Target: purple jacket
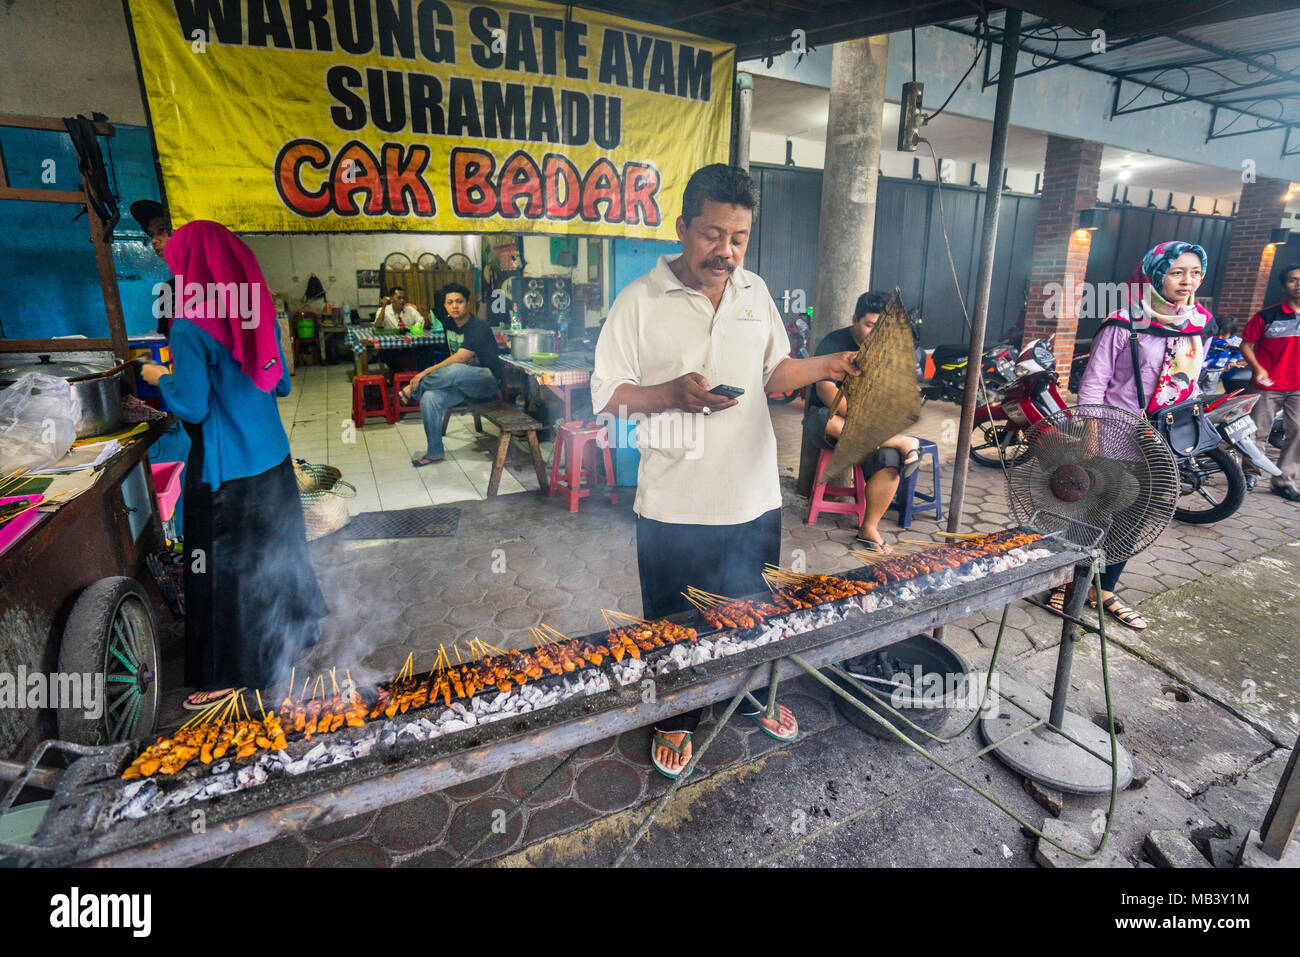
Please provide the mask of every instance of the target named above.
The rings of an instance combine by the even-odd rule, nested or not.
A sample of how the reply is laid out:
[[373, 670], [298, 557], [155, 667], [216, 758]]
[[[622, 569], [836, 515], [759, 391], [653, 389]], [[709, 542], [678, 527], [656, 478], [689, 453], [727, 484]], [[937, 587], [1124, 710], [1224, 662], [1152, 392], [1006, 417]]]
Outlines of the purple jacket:
[[[1133, 375], [1128, 329], [1118, 325], [1110, 325], [1100, 330], [1092, 344], [1089, 362], [1081, 379], [1077, 395], [1079, 405], [1106, 405], [1120, 408], [1141, 415], [1145, 410], [1139, 407], [1137, 388]], [[1140, 333], [1138, 341], [1139, 363], [1146, 402], [1150, 403], [1163, 362], [1168, 339], [1156, 335]], [[1194, 382], [1190, 398], [1200, 394], [1199, 383]]]

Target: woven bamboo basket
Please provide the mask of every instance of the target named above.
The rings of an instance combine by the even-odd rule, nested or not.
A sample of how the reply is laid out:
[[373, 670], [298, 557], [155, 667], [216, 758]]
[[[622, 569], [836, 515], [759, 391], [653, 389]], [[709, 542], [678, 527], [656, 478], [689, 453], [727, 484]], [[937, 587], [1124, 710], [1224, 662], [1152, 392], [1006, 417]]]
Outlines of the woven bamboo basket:
[[301, 494], [304, 522], [308, 541], [312, 541], [336, 531], [347, 525], [350, 519], [346, 500], [356, 497], [356, 488], [350, 483], [340, 479], [334, 481], [330, 488]]

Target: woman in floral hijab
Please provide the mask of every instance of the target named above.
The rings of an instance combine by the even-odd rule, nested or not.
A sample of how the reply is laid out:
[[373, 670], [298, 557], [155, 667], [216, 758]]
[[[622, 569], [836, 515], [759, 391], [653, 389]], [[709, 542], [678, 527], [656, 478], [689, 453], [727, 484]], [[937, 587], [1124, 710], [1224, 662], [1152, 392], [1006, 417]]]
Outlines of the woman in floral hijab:
[[[1201, 335], [1212, 315], [1193, 298], [1204, 277], [1208, 262], [1205, 250], [1198, 245], [1177, 241], [1161, 243], [1148, 252], [1132, 275], [1127, 288], [1128, 305], [1106, 319], [1093, 341], [1089, 363], [1078, 388], [1078, 405], [1107, 405], [1143, 415], [1195, 396], [1204, 355]], [[1102, 607], [1121, 623], [1138, 631], [1147, 627], [1147, 622], [1118, 598], [1113, 591], [1125, 564], [1109, 564], [1101, 577]], [[1138, 368], [1134, 368], [1129, 336], [1132, 329], [1138, 330]], [[1063, 601], [1063, 591], [1052, 595], [1053, 608]], [[1096, 607], [1096, 595], [1090, 589], [1088, 605]], [[1138, 375], [1145, 404], [1139, 403]]]

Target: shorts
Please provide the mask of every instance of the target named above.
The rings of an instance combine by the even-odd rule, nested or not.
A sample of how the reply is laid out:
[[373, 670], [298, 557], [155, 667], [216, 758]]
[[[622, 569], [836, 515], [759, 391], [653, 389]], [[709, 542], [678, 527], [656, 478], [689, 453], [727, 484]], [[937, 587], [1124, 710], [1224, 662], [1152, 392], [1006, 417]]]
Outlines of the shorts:
[[[822, 450], [834, 450], [834, 444], [826, 439], [826, 429], [829, 417], [829, 408], [821, 406], [808, 409], [803, 419], [803, 430], [806, 441]], [[871, 453], [860, 463], [865, 478], [886, 467], [901, 469], [903, 456], [899, 449], [892, 448], [878, 448]]]

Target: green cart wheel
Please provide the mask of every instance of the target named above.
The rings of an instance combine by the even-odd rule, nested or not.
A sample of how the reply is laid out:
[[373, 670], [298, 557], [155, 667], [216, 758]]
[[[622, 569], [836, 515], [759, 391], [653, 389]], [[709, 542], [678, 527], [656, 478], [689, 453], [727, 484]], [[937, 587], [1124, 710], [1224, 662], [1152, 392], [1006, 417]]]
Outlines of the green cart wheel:
[[112, 577], [95, 582], [81, 593], [72, 609], [60, 643], [58, 672], [67, 687], [84, 686], [88, 674], [103, 692], [97, 703], [87, 696], [78, 707], [66, 707], [67, 702], [55, 702], [59, 738], [82, 744], [107, 744], [153, 735], [158, 715], [158, 657], [155, 622], [150, 603], [140, 586], [129, 577]]

